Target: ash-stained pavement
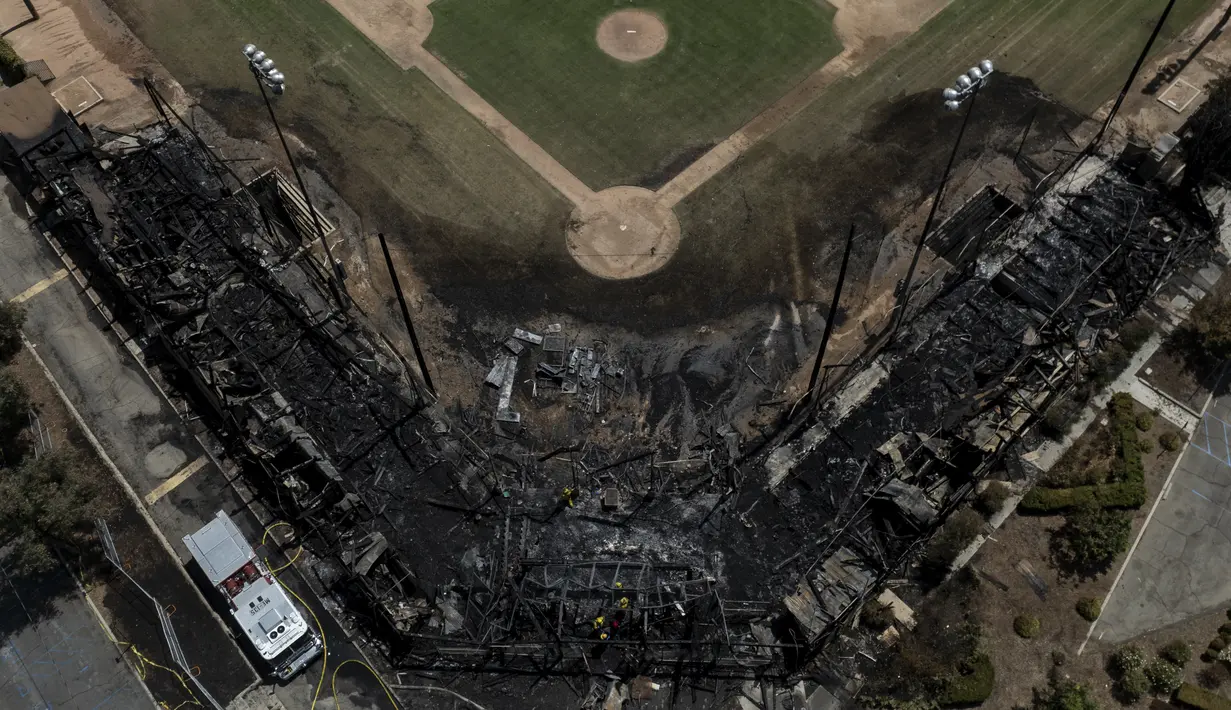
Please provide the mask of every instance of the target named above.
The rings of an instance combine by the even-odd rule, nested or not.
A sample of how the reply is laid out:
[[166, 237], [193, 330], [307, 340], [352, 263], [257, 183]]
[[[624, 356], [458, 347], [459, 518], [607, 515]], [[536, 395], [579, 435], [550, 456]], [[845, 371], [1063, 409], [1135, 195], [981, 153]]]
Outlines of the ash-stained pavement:
[[[0, 299], [13, 299], [38, 285], [38, 293], [24, 302], [28, 316], [24, 331], [44, 363], [137, 496], [147, 500], [145, 507], [174, 552], [174, 556], [156, 543], [148, 528], [133, 524], [127, 537], [113, 527], [121, 557], [141, 551], [156, 553], [141, 582], [163, 602], [178, 609], [172, 618], [189, 663], [200, 666], [202, 684], [224, 705], [256, 680], [241, 651], [178, 566], [191, 559], [180, 538], [207, 523], [219, 509], [229, 512], [254, 544], [261, 539], [262, 527], [229, 485], [224, 473], [211, 462], [205, 463], [168, 491], [166, 484], [207, 453], [192, 430], [167, 401], [127, 348], [123, 347], [73, 278], [54, 279], [64, 265], [38, 232], [28, 224], [24, 206], [6, 179], [0, 182], [9, 200], [0, 200]], [[344, 660], [361, 656], [293, 566], [281, 576], [315, 610], [329, 642], [329, 672]], [[123, 590], [106, 610], [121, 617], [114, 631], [120, 637], [131, 634], [144, 651], [155, 646], [153, 619], [135, 590]], [[385, 707], [388, 701], [375, 679], [353, 663], [338, 674], [340, 709]], [[274, 694], [289, 708], [310, 706], [320, 674], [319, 659], [289, 683], [275, 685]], [[14, 705], [14, 709], [76, 707], [53, 702], [49, 705]], [[333, 705], [328, 679], [318, 702]], [[115, 706], [135, 709], [150, 704], [146, 701]], [[270, 558], [277, 566], [282, 558], [274, 552]]]

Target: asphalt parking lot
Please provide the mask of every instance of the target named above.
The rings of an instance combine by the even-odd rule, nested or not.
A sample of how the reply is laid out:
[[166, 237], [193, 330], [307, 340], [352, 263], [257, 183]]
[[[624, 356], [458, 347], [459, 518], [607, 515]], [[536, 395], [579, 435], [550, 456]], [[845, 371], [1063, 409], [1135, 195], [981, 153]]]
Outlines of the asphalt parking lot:
[[1118, 582], [1108, 598], [1093, 634], [1106, 641], [1120, 642], [1185, 619], [1231, 605], [1231, 529], [1231, 396], [1224, 396], [1212, 401], [1183, 453], [1172, 478], [1147, 525]]

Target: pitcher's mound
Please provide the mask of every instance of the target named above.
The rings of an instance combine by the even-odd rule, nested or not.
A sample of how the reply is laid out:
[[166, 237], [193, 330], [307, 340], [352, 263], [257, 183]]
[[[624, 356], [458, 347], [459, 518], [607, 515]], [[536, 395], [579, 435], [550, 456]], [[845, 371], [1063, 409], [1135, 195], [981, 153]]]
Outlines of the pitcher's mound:
[[619, 10], [605, 17], [598, 27], [596, 38], [598, 46], [607, 54], [621, 61], [630, 62], [638, 62], [654, 56], [663, 50], [667, 41], [667, 27], [657, 15], [649, 10]]

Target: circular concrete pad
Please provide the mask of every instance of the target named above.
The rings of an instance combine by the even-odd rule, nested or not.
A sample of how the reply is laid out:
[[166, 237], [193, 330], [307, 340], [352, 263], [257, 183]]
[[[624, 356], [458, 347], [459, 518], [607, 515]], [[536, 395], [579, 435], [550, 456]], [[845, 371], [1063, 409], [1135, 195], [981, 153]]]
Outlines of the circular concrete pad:
[[659, 202], [653, 192], [644, 188], [621, 186], [601, 191], [589, 202], [574, 210], [567, 233], [567, 243], [570, 254], [589, 273], [606, 279], [631, 279], [651, 273], [665, 265], [677, 250], [680, 239], [680, 225], [672, 210]]
[[603, 19], [597, 30], [596, 41], [601, 50], [618, 60], [626, 62], [638, 62], [654, 56], [663, 50], [667, 41], [667, 29], [665, 24], [655, 13], [644, 10], [629, 9], [615, 12]]

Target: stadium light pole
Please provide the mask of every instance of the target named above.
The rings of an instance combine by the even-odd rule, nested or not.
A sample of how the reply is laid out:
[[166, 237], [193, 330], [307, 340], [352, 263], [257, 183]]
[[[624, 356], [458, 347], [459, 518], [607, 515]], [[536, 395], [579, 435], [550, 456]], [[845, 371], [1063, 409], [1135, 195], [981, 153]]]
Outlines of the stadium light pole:
[[962, 140], [971, 115], [978, 92], [987, 82], [994, 69], [992, 61], [985, 59], [957, 78], [954, 86], [944, 89], [942, 93], [944, 107], [950, 111], [956, 111], [965, 103], [967, 108], [932, 202], [930, 209], [918, 239], [900, 294], [900, 304], [896, 311], [890, 333], [891, 338], [895, 336], [903, 321], [909, 300], [911, 282], [926, 240], [929, 235]]
[[345, 287], [342, 274], [333, 256], [318, 215], [278, 122], [267, 89], [276, 95], [282, 95], [285, 90], [285, 77], [266, 53], [250, 43], [244, 46], [242, 51], [246, 58], [250, 69], [256, 81], [299, 189], [307, 206], [316, 235], [320, 239], [325, 251], [329, 266], [330, 277], [328, 283], [331, 292], [342, 311], [347, 310], [348, 299], [344, 297]]

